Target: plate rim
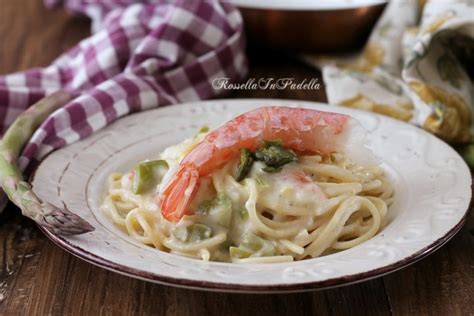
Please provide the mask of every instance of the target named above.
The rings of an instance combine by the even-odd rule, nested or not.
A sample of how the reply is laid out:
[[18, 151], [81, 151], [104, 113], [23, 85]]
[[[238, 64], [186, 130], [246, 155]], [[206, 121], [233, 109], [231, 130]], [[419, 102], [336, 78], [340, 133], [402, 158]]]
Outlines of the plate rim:
[[[171, 286], [201, 290], [240, 293], [279, 293], [300, 292], [337, 287], [362, 282], [394, 272], [410, 265], [428, 256], [440, 248], [456, 235], [463, 227], [473, 206], [473, 189], [474, 181], [471, 173], [471, 183], [470, 200], [467, 208], [464, 212], [462, 218], [454, 225], [445, 234], [418, 251], [395, 262], [367, 271], [335, 277], [317, 281], [275, 284], [270, 285], [244, 284], [197, 280], [162, 275], [126, 266], [101, 257], [69, 242], [61, 236], [52, 233], [44, 227], [38, 225], [39, 229], [57, 246], [76, 257], [101, 268], [137, 279]], [[329, 103], [306, 100], [265, 98], [261, 99], [240, 98], [238, 99], [222, 99], [204, 100], [180, 103], [172, 106], [201, 103], [230, 102], [246, 101], [253, 100], [259, 102], [309, 103], [321, 105], [329, 105]], [[49, 153], [35, 167], [29, 178], [31, 184], [34, 180], [37, 171], [43, 162], [47, 160]], [[389, 117], [361, 110], [351, 109], [357, 112], [369, 113], [373, 115], [400, 122]], [[436, 138], [445, 145], [450, 146], [430, 133], [420, 129], [424, 133]], [[158, 110], [164, 107], [159, 107], [150, 110]], [[333, 107], [340, 108], [338, 105]]]
[[473, 203], [472, 196], [469, 206], [461, 220], [450, 230], [446, 234], [427, 246], [407, 257], [388, 265], [378, 268], [359, 273], [353, 274], [317, 281], [288, 284], [262, 285], [239, 284], [220, 282], [214, 282], [195, 280], [183, 278], [174, 278], [170, 276], [161, 275], [125, 266], [98, 256], [78, 246], [72, 244], [60, 236], [54, 234], [41, 225], [37, 225], [39, 228], [52, 242], [63, 250], [76, 257], [101, 268], [137, 279], [154, 283], [176, 287], [200, 290], [236, 293], [280, 293], [301, 292], [339, 287], [362, 282], [394, 272], [413, 264], [425, 258], [439, 249], [455, 236], [462, 228], [466, 221]]

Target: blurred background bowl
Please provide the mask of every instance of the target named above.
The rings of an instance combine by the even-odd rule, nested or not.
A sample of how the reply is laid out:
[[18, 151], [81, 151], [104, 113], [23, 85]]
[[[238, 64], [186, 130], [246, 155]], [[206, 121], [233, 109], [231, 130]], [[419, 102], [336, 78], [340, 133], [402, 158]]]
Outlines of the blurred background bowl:
[[372, 28], [384, 10], [387, 0], [245, 0], [231, 0], [234, 4], [240, 8], [245, 22], [246, 32], [249, 43], [255, 46], [301, 53], [344, 53], [354, 51], [361, 47], [365, 42]]

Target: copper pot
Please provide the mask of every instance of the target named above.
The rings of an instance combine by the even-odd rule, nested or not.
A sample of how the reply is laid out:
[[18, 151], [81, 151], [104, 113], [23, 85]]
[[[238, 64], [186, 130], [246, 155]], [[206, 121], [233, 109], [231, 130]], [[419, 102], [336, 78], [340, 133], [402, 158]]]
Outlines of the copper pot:
[[[381, 14], [386, 4], [386, 1], [366, 1], [365, 5], [355, 6], [348, 8], [326, 8], [322, 10], [314, 9], [315, 2], [306, 2], [314, 7], [305, 10], [299, 6], [295, 9], [263, 7], [250, 7], [247, 1], [235, 0], [235, 4], [240, 7], [245, 22], [247, 37], [251, 44], [296, 52], [315, 53], [336, 53], [352, 51], [363, 46], [372, 28]], [[287, 0], [290, 5], [292, 0]]]

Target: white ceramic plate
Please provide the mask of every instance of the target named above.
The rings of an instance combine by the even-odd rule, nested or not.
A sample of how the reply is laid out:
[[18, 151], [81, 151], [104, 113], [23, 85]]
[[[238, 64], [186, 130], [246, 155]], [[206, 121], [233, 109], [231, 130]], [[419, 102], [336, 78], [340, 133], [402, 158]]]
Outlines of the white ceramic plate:
[[[270, 292], [299, 291], [347, 284], [379, 276], [399, 269], [424, 257], [444, 244], [462, 227], [471, 198], [471, 178], [469, 170], [459, 155], [446, 144], [435, 137], [413, 126], [385, 117], [365, 112], [310, 102], [248, 99], [244, 100], [220, 100], [171, 106], [126, 117], [88, 138], [51, 154], [40, 164], [33, 178], [34, 191], [43, 199], [59, 206], [64, 206], [80, 215], [95, 227], [95, 231], [76, 237], [61, 237], [45, 232], [56, 244], [73, 254], [87, 261], [110, 270], [149, 281], [193, 288], [240, 292]], [[393, 182], [395, 189], [395, 203], [389, 208], [390, 223], [374, 238], [354, 248], [319, 258], [289, 263], [267, 264], [237, 264], [206, 262], [166, 253], [143, 245], [124, 234], [109, 221], [99, 208], [105, 192], [106, 177], [115, 170], [126, 171], [142, 159], [154, 157], [166, 147], [192, 135], [203, 125], [214, 127], [243, 112], [263, 105], [285, 105], [306, 107], [348, 114], [359, 120], [369, 133], [369, 146], [384, 162], [382, 166]]]

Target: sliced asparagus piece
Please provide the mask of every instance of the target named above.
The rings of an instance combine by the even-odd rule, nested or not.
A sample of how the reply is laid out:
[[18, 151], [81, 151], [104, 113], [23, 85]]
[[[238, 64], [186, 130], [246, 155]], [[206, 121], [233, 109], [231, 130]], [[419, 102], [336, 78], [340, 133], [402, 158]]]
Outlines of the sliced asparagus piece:
[[134, 169], [134, 178], [132, 188], [133, 193], [137, 194], [141, 194], [151, 189], [157, 185], [162, 179], [166, 173], [169, 168], [168, 163], [164, 160], [154, 160], [150, 161], [145, 161], [138, 164]]
[[38, 126], [45, 120], [48, 115], [68, 102], [71, 98], [70, 94], [63, 92], [57, 92], [42, 99], [20, 115], [6, 132], [3, 138], [0, 142], [0, 184], [10, 200], [21, 209], [23, 215], [32, 219], [40, 225], [45, 227], [56, 234], [67, 235], [81, 234], [94, 230], [92, 226], [83, 219], [67, 210], [60, 209], [46, 202], [42, 202], [33, 192], [30, 184], [25, 182], [17, 165], [17, 161], [22, 149], [30, 138]]
[[237, 247], [233, 246], [229, 247], [229, 251], [231, 258], [247, 258], [252, 256], [257, 257], [272, 256], [276, 255], [277, 251], [276, 246], [273, 242], [262, 238], [252, 233], [248, 232], [242, 237], [241, 244]]
[[223, 192], [219, 192], [215, 198], [211, 200], [206, 200], [201, 203], [198, 208], [199, 212], [204, 214], [208, 214], [211, 220], [216, 223], [220, 225], [225, 227], [229, 227], [231, 221], [232, 215], [232, 202], [230, 198]]
[[248, 149], [241, 149], [240, 152], [240, 162], [238, 166], [238, 168], [236, 180], [238, 181], [242, 181], [249, 173], [252, 167], [254, 161], [253, 160], [252, 152]]
[[232, 201], [224, 192], [219, 192], [214, 200], [213, 206], [209, 210], [209, 215], [213, 220], [215, 222], [224, 227], [229, 227], [231, 222], [232, 212]]
[[256, 160], [262, 161], [269, 167], [274, 167], [263, 171], [271, 172], [275, 172], [279, 171], [279, 168], [284, 166], [284, 165], [297, 160], [297, 156], [294, 152], [289, 149], [284, 148], [275, 141], [267, 141], [264, 146], [256, 150], [255, 155]]
[[210, 238], [212, 235], [212, 229], [206, 225], [198, 223], [185, 227], [179, 227], [174, 229], [172, 233], [175, 238], [181, 241], [186, 243], [190, 243], [199, 241]]

